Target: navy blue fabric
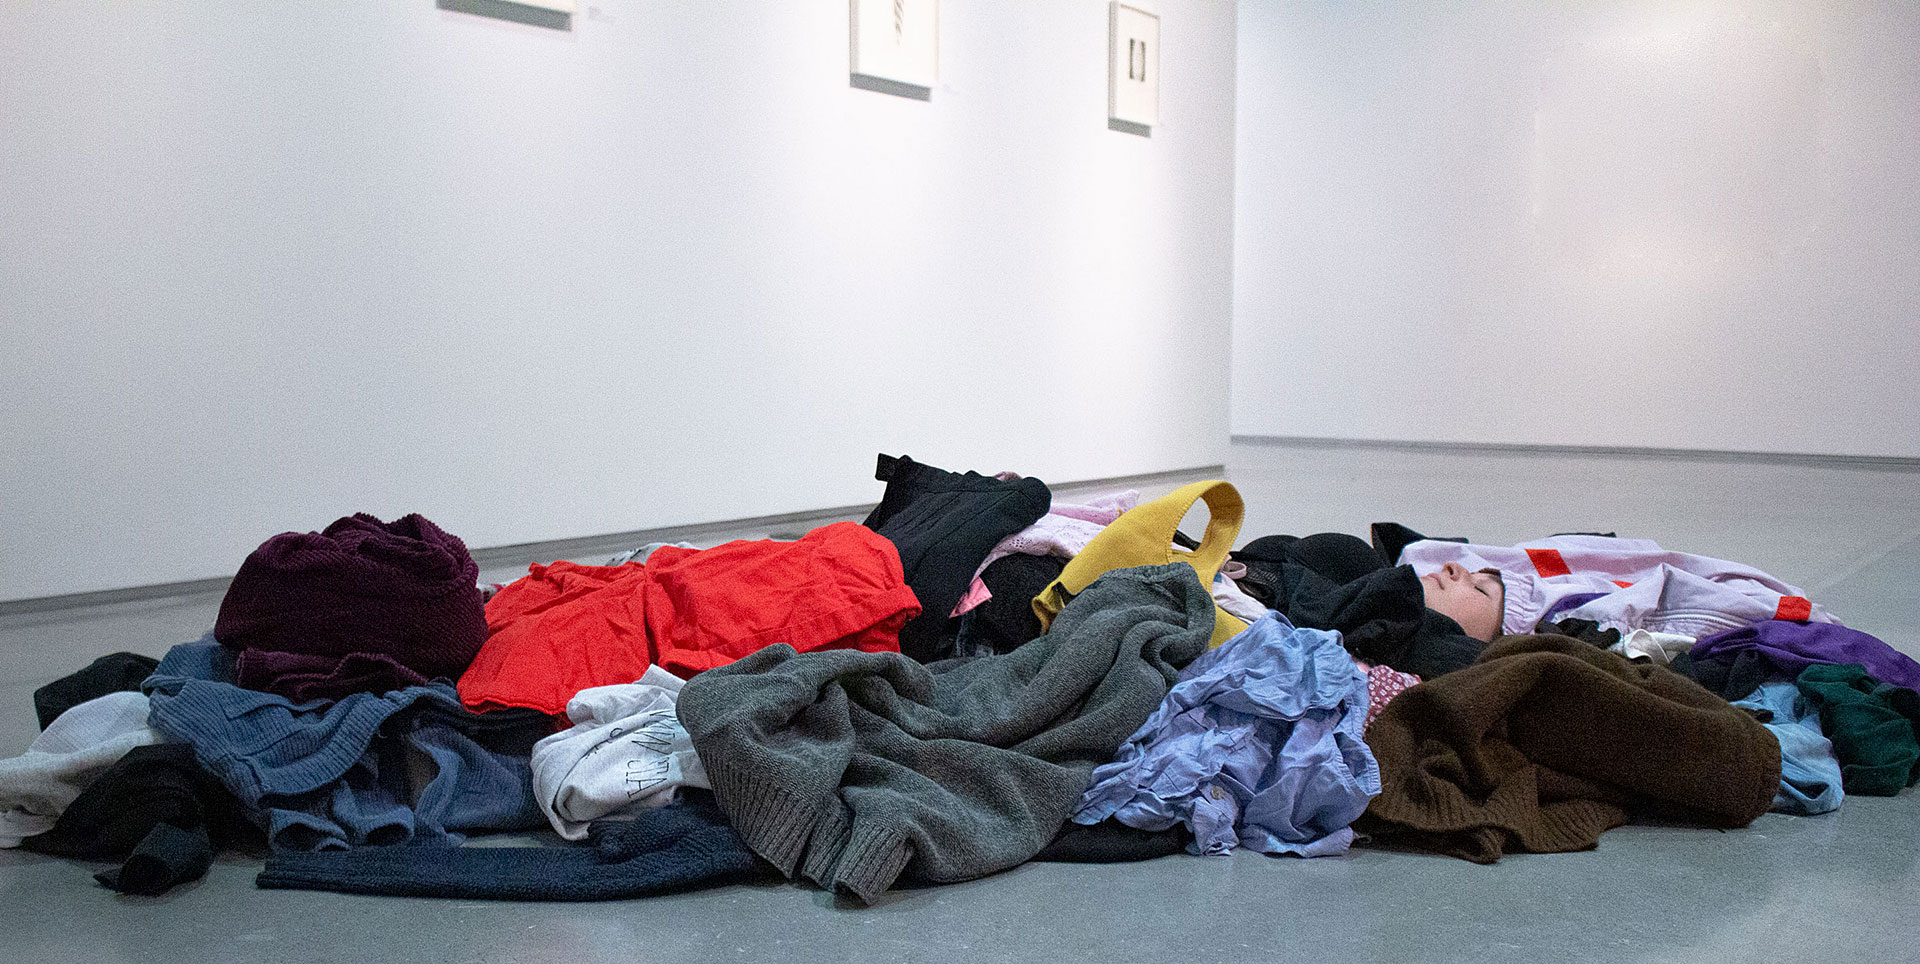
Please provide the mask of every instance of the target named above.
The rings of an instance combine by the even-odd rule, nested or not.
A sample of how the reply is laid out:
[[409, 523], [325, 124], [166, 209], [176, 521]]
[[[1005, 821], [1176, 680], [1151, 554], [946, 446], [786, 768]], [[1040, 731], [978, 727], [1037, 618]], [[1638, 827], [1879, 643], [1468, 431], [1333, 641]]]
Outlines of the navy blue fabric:
[[640, 812], [633, 820], [593, 822], [586, 846], [430, 849], [413, 847], [365, 849], [344, 853], [281, 853], [271, 857], [255, 881], [262, 888], [326, 890], [352, 893], [475, 899], [563, 901], [612, 900], [686, 891], [775, 875], [769, 866], [759, 862], [726, 821], [708, 792], [687, 790], [683, 802]]
[[178, 884], [200, 879], [212, 865], [213, 849], [205, 826], [184, 829], [167, 823], [156, 824], [120, 867], [96, 873], [94, 878], [104, 886], [121, 893], [149, 896], [161, 894]]

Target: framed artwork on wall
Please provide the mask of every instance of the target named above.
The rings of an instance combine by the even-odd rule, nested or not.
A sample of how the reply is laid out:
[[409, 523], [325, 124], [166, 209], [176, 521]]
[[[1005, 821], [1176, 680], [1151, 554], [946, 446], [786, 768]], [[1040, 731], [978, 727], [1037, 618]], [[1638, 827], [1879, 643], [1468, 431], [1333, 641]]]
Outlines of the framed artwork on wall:
[[1141, 129], [1140, 134], [1158, 122], [1158, 94], [1160, 63], [1160, 45], [1159, 16], [1137, 4], [1115, 0], [1110, 3], [1109, 120], [1118, 125], [1134, 125]]
[[938, 78], [938, 0], [850, 0], [850, 25], [851, 73], [854, 86], [926, 99]]

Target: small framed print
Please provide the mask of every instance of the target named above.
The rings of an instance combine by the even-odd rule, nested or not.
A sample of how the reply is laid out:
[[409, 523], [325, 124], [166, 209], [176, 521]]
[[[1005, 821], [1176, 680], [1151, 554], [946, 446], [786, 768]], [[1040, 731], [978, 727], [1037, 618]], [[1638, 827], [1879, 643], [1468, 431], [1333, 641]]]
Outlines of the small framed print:
[[1137, 4], [1112, 0], [1110, 8], [1109, 120], [1148, 128], [1158, 121], [1158, 93], [1160, 62], [1160, 43], [1159, 16]]
[[851, 70], [856, 86], [875, 86], [859, 83], [861, 77], [916, 88], [923, 96], [935, 86], [938, 76], [938, 0], [850, 0], [851, 44]]

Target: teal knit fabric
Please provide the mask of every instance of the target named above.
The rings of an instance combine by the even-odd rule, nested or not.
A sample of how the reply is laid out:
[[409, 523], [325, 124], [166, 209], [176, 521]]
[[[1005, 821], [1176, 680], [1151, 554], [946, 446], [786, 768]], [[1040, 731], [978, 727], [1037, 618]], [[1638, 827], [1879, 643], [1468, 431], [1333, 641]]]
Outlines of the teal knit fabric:
[[1920, 693], [1875, 679], [1859, 664], [1814, 664], [1806, 667], [1795, 683], [1819, 715], [1821, 728], [1831, 739], [1841, 767], [1845, 794], [1894, 795], [1920, 781]]

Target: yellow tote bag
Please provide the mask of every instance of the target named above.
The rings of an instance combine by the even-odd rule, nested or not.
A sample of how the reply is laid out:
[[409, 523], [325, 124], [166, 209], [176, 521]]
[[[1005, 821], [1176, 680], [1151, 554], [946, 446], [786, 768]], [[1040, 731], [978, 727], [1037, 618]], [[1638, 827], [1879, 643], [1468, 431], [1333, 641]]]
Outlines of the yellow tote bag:
[[[1031, 601], [1044, 631], [1068, 601], [1109, 570], [1183, 562], [1194, 568], [1202, 586], [1210, 589], [1213, 578], [1227, 559], [1243, 520], [1244, 502], [1235, 488], [1223, 479], [1191, 483], [1161, 498], [1130, 509], [1100, 533], [1067, 564], [1062, 574]], [[1174, 545], [1173, 538], [1181, 521], [1197, 500], [1206, 502], [1210, 516], [1199, 549], [1189, 551]], [[1216, 620], [1209, 647], [1217, 647], [1248, 627], [1246, 622], [1216, 607]]]

